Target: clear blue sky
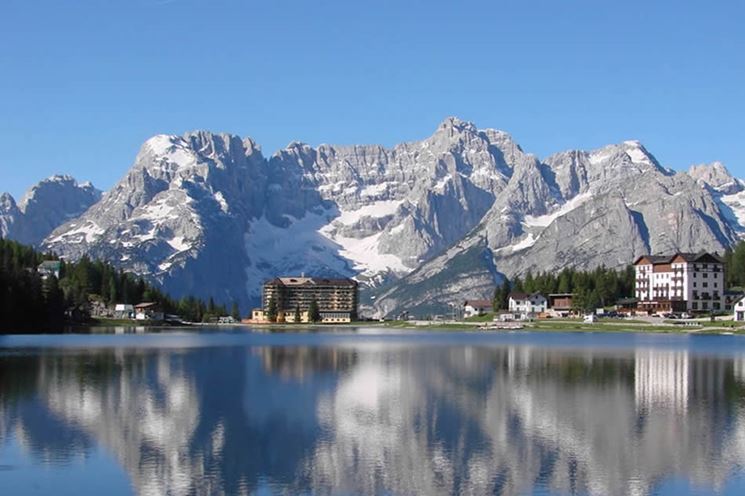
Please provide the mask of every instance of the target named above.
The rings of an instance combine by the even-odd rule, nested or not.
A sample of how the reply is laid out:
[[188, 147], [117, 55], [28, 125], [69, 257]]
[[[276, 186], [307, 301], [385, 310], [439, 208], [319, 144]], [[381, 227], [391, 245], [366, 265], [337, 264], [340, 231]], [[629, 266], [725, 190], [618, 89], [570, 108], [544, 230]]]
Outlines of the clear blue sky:
[[380, 143], [386, 145], [427, 137], [448, 114], [510, 132], [526, 150], [541, 156], [571, 148], [590, 148], [627, 139], [639, 139], [665, 165], [684, 170], [692, 163], [721, 160], [737, 175], [745, 175], [745, 2], [589, 1], [437, 1], [267, 0], [263, 2], [230, 0], [2, 0], [0, 7], [0, 189], [18, 196], [35, 181], [54, 173], [69, 173], [105, 189], [111, 187], [129, 168], [142, 142], [153, 134], [205, 129], [253, 136], [268, 155], [294, 140], [319, 143]]

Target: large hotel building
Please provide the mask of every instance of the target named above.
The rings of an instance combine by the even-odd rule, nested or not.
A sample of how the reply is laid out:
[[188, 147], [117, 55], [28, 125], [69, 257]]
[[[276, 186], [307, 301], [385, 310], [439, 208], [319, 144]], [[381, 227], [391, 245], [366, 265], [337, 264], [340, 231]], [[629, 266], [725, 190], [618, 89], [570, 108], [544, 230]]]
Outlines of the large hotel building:
[[335, 323], [350, 322], [357, 319], [358, 289], [358, 283], [351, 279], [336, 279], [309, 277], [279, 277], [264, 282], [262, 290], [262, 308], [253, 310], [252, 315], [252, 321], [259, 322], [264, 322], [268, 320], [267, 315], [272, 298], [276, 304], [277, 316], [277, 322], [294, 322], [296, 314], [299, 308], [301, 322], [309, 322], [309, 308], [312, 301], [316, 300], [322, 323]]
[[724, 310], [724, 261], [718, 255], [706, 253], [676, 253], [672, 255], [647, 255], [639, 257], [634, 263], [635, 269], [635, 295], [638, 309], [653, 312], [704, 312]]

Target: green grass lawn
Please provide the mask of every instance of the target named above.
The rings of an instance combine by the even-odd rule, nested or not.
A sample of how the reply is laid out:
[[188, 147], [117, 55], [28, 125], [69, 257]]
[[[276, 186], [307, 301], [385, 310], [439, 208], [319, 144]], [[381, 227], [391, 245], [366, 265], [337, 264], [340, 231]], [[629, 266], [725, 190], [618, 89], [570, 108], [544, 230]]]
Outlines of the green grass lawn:
[[480, 316], [474, 316], [463, 319], [466, 322], [492, 322], [495, 314], [492, 312], [490, 312]]
[[527, 324], [527, 328], [550, 331], [575, 331], [598, 332], [651, 332], [674, 333], [683, 333], [693, 331], [701, 327], [670, 326], [649, 324], [647, 323], [629, 323], [622, 321], [615, 323], [605, 323], [601, 322], [593, 323], [554, 321], [547, 321], [537, 321]]

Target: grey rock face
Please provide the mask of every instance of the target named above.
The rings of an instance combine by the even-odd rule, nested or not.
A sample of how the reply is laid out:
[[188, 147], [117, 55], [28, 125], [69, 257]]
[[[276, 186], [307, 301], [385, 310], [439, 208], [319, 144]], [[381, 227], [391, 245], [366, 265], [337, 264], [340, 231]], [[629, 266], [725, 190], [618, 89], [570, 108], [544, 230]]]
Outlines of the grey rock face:
[[143, 145], [131, 170], [84, 215], [58, 228], [45, 240], [44, 247], [76, 258], [85, 253], [104, 259], [161, 283], [167, 290], [177, 296], [193, 292], [202, 296], [209, 295], [223, 301], [240, 300], [237, 290], [245, 280], [240, 276], [248, 262], [241, 236], [247, 230], [250, 220], [261, 215], [267, 178], [263, 157], [254, 143], [234, 136], [197, 132], [181, 136], [155, 136]]
[[0, 197], [0, 237], [7, 238], [11, 236], [16, 222], [22, 214], [18, 208], [14, 199], [9, 193], [3, 193]]
[[[703, 249], [722, 252], [745, 230], [745, 190], [720, 164], [693, 168], [689, 174], [666, 170], [639, 142], [629, 141], [595, 150], [561, 152], [543, 160], [524, 152], [508, 134], [448, 117], [428, 139], [386, 147], [374, 145], [336, 146], [293, 143], [266, 159], [253, 141], [230, 135], [194, 132], [179, 136], [157, 136], [145, 142], [128, 174], [82, 216], [70, 220], [47, 237], [42, 246], [76, 258], [86, 252], [157, 281], [174, 295], [193, 294], [240, 302], [244, 311], [257, 302], [262, 280], [284, 272], [355, 276], [363, 283], [365, 308], [378, 315], [390, 315], [405, 309], [420, 313], [443, 311], [464, 298], [487, 297], [498, 280], [532, 271], [557, 270], [569, 265], [586, 269], [601, 265], [623, 267], [641, 253]], [[0, 216], [9, 227], [17, 214], [7, 199]]]
[[726, 195], [730, 195], [742, 191], [745, 187], [742, 181], [734, 177], [721, 162], [713, 162], [709, 164], [703, 164], [691, 166], [688, 173], [693, 179], [697, 180], [700, 184], [709, 186], [716, 191]]
[[71, 219], [79, 216], [100, 199], [101, 192], [88, 183], [78, 184], [76, 180], [69, 176], [56, 175], [41, 181], [30, 189], [17, 206], [10, 194], [4, 194], [0, 199], [0, 233], [4, 236], [28, 244], [36, 246], [57, 227]]
[[[589, 152], [579, 151], [562, 152], [525, 168], [521, 177], [515, 173], [478, 226], [457, 246], [420, 267], [391, 286], [370, 303], [374, 312], [383, 315], [398, 311], [401, 305], [414, 308], [436, 301], [440, 310], [462, 299], [458, 280], [444, 280], [437, 286], [437, 294], [414, 291], [421, 285], [420, 274], [457, 273], [466, 274], [485, 264], [477, 261], [466, 268], [462, 267], [464, 258], [484, 241], [491, 256], [491, 271], [481, 271], [482, 278], [473, 280], [473, 288], [483, 288], [480, 297], [488, 296], [501, 275], [512, 277], [532, 271], [557, 271], [569, 266], [588, 269], [602, 265], [621, 268], [643, 253], [708, 250], [720, 253], [737, 240], [745, 214], [745, 198], [723, 197], [732, 205], [728, 213], [720, 194], [696, 182], [705, 178], [706, 183], [730, 192], [732, 179], [723, 175], [717, 166], [712, 174], [699, 169], [694, 178], [684, 173], [676, 174], [660, 166], [656, 159], [637, 142], [630, 141]], [[401, 301], [399, 294], [416, 295]], [[492, 277], [491, 284], [487, 283], [489, 273]]]
[[725, 166], [719, 162], [713, 162], [709, 164], [696, 165], [690, 168], [688, 174], [697, 181], [700, 186], [710, 192], [720, 211], [720, 216], [737, 234], [741, 238], [745, 237], [745, 182], [732, 176]]
[[58, 228], [43, 245], [76, 258], [85, 253], [115, 261], [119, 265], [159, 281], [175, 294], [194, 293], [248, 304], [256, 301], [262, 280], [282, 272], [355, 275], [372, 286], [403, 275], [466, 235], [482, 218], [515, 169], [538, 161], [528, 160], [507, 134], [496, 131], [480, 131], [472, 125], [453, 118], [445, 120], [430, 139], [389, 148], [377, 146], [311, 146], [295, 142], [266, 160], [251, 140], [200, 132], [177, 136], [157, 136], [144, 144], [129, 173], [86, 214]]

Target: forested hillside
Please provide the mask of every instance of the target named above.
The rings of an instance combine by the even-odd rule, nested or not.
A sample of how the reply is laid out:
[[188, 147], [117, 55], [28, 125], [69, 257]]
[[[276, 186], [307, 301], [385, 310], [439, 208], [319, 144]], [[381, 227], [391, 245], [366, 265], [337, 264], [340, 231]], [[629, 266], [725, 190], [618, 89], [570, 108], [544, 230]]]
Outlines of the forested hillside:
[[[175, 314], [188, 321], [206, 321], [215, 316], [227, 314], [225, 307], [215, 304], [211, 299], [207, 302], [191, 297], [174, 300], [160, 290], [147, 283], [141, 278], [117, 269], [108, 263], [92, 260], [85, 256], [75, 263], [68, 263], [52, 254], [43, 254], [29, 247], [13, 241], [0, 239], [0, 333], [24, 331], [33, 332], [57, 329], [66, 324], [86, 320], [86, 307], [91, 300], [99, 301], [106, 305], [121, 303], [135, 304], [143, 301], [160, 303], [166, 313]], [[52, 276], [43, 277], [36, 268], [46, 260], [60, 260], [59, 278]]]

